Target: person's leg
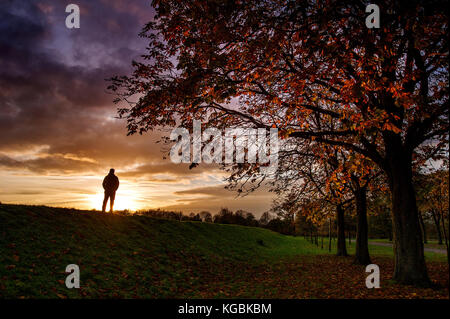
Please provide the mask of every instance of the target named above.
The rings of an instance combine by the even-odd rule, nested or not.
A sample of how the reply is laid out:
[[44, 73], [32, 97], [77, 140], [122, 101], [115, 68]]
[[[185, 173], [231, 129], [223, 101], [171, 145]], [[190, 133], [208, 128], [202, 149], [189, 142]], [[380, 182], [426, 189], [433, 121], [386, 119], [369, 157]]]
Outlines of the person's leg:
[[110, 195], [110, 211], [112, 214], [113, 210], [114, 203], [115, 197], [115, 192], [112, 192]]
[[104, 198], [102, 208], [102, 210], [103, 214], [106, 210], [106, 205], [108, 200], [109, 194], [108, 196], [107, 192], [104, 193]]

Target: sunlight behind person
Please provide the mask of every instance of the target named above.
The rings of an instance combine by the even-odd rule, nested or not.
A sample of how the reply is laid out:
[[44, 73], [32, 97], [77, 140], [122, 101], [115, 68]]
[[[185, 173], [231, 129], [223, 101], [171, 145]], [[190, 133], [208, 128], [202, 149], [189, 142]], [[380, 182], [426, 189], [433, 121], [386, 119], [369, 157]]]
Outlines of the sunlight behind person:
[[[124, 188], [119, 190], [116, 196], [114, 204], [114, 210], [117, 211], [122, 210], [126, 210], [135, 211], [143, 208], [137, 201], [133, 199], [137, 196], [132, 190]], [[87, 195], [86, 201], [90, 204], [91, 207], [97, 210], [102, 210], [102, 204], [104, 197], [104, 192], [100, 191], [98, 193], [91, 195]]]

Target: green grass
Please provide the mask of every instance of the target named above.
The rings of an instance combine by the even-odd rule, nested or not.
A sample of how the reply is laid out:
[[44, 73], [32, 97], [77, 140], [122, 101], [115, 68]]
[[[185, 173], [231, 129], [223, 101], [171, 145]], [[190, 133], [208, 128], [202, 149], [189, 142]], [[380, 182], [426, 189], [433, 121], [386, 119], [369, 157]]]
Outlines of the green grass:
[[[202, 297], [205, 291], [214, 291], [213, 297], [227, 297], [223, 289], [246, 296], [242, 283], [249, 272], [238, 270], [254, 268], [259, 274], [283, 261], [294, 260], [319, 255], [331, 255], [335, 253], [316, 246], [301, 237], [286, 236], [261, 228], [194, 222], [181, 222], [134, 215], [104, 214], [98, 212], [36, 206], [0, 205], [0, 298], [31, 297], [53, 298], [58, 297], [80, 298], [119, 297], [131, 298], [138, 297], [164, 298], [177, 297]], [[64, 282], [66, 277], [65, 268], [69, 264], [76, 264], [80, 266], [82, 289], [66, 289]], [[382, 256], [392, 256], [392, 247], [370, 246], [371, 253]], [[427, 260], [445, 260], [445, 255], [427, 254]], [[354, 248], [354, 244], [349, 247], [350, 254]]]
[[[393, 257], [393, 247], [372, 245], [369, 242], [369, 252], [371, 256], [376, 256]], [[432, 261], [445, 262], [447, 259], [446, 254], [442, 254], [426, 251], [425, 252], [425, 257], [427, 261]], [[351, 255], [355, 255], [355, 241], [356, 240], [352, 239], [350, 245], [347, 238], [346, 243], [347, 252]], [[331, 254], [335, 253], [337, 243], [335, 238], [333, 238], [331, 248]], [[329, 238], [324, 236], [324, 249], [326, 249], [326, 253], [328, 253], [328, 248]], [[369, 241], [387, 243], [392, 243], [385, 239], [369, 239]], [[321, 246], [321, 238], [319, 238], [319, 246]], [[324, 250], [320, 250], [322, 255], [325, 253]], [[445, 249], [445, 245], [444, 247], [440, 247], [440, 249]], [[310, 244], [309, 240], [307, 244]]]
[[[431, 239], [433, 240], [428, 239], [427, 242], [428, 243], [424, 243], [424, 247], [427, 248], [439, 249], [444, 251], [446, 250], [446, 246], [445, 243], [439, 245], [438, 240]], [[390, 241], [387, 239], [370, 239], [370, 241], [386, 243], [388, 243], [392, 244], [392, 241]]]
[[69, 264], [76, 264], [80, 266], [86, 294], [90, 296], [115, 296], [114, 292], [128, 290], [131, 282], [142, 283], [134, 290], [121, 295], [129, 298], [135, 294], [148, 296], [169, 297], [174, 295], [175, 288], [174, 283], [190, 285], [190, 281], [174, 280], [189, 277], [193, 281], [200, 276], [205, 267], [246, 262], [260, 263], [301, 254], [305, 255], [322, 253], [320, 249], [300, 238], [281, 235], [266, 229], [233, 225], [211, 224], [196, 222], [182, 222], [138, 216], [129, 216], [104, 214], [97, 212], [45, 207], [13, 205], [1, 205], [0, 210], [0, 275], [2, 282], [0, 292], [5, 297], [30, 296], [45, 296], [54, 297], [58, 294], [67, 294], [72, 297], [78, 296], [76, 290], [67, 290], [60, 280], [66, 280], [65, 267]]

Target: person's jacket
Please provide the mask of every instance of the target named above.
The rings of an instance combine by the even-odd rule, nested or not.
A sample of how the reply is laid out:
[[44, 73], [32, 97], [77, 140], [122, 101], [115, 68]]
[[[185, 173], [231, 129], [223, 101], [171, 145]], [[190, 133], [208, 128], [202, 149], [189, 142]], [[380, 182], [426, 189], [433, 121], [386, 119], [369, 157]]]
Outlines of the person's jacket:
[[103, 183], [103, 187], [105, 190], [106, 191], [110, 192], [114, 192], [118, 189], [119, 185], [119, 180], [117, 176], [113, 174], [109, 174], [104, 178]]

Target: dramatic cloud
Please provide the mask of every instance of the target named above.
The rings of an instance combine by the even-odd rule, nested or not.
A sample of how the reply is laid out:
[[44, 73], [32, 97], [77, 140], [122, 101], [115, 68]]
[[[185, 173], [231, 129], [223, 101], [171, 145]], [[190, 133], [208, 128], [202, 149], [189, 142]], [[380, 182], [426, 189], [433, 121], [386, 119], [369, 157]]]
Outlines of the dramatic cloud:
[[[122, 1], [78, 1], [82, 14], [82, 28], [69, 30], [65, 26], [65, 3], [52, 1], [32, 3], [7, 1], [1, 4], [0, 47], [2, 66], [0, 73], [0, 133], [2, 137], [0, 165], [13, 168], [24, 168], [38, 173], [52, 172], [97, 173], [109, 165], [133, 165], [140, 161], [150, 162], [162, 159], [162, 153], [155, 148], [149, 136], [131, 139], [126, 137], [124, 123], [116, 119], [113, 97], [106, 92], [106, 79], [116, 74], [123, 74], [129, 72], [130, 61], [138, 56], [146, 44], [136, 36], [145, 21], [151, 19], [153, 13], [147, 1], [139, 1], [127, 7]], [[16, 160], [10, 152], [27, 151], [34, 148], [42, 150], [34, 154], [34, 159]], [[112, 30], [114, 24], [118, 30]], [[140, 11], [136, 6], [139, 2]]]
[[[141, 136], [126, 136], [125, 122], [116, 118], [116, 107], [112, 102], [115, 97], [106, 91], [107, 79], [114, 75], [127, 74], [131, 71], [131, 61], [140, 57], [148, 43], [137, 35], [145, 23], [152, 19], [154, 12], [148, 0], [127, 1], [123, 0], [77, 1], [81, 11], [81, 29], [69, 29], [65, 28], [65, 6], [71, 2], [59, 1], [19, 1], [8, 0], [0, 2], [0, 200], [7, 202], [20, 202], [41, 204], [70, 205], [89, 208], [101, 194], [101, 180], [110, 167], [115, 167], [120, 178], [124, 180], [122, 191], [137, 209], [147, 206], [171, 206], [189, 210], [211, 203], [210, 210], [214, 211], [228, 204], [235, 194], [223, 189], [223, 173], [215, 166], [201, 165], [191, 171], [186, 164], [176, 165], [165, 159], [162, 145], [156, 143], [162, 133], [158, 132]], [[251, 211], [263, 211], [260, 198], [255, 194], [255, 200], [240, 201]], [[199, 191], [210, 192], [206, 200], [188, 191]], [[257, 209], [251, 209], [250, 205], [257, 205]], [[62, 180], [53, 180], [56, 175]], [[96, 198], [85, 197], [96, 194]], [[192, 199], [185, 196], [195, 195]]]

